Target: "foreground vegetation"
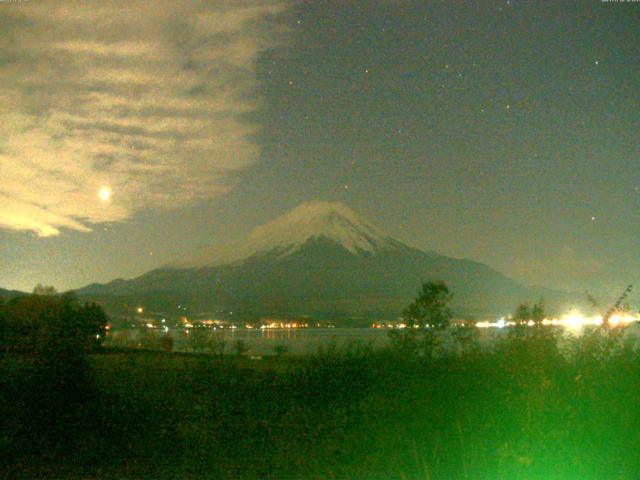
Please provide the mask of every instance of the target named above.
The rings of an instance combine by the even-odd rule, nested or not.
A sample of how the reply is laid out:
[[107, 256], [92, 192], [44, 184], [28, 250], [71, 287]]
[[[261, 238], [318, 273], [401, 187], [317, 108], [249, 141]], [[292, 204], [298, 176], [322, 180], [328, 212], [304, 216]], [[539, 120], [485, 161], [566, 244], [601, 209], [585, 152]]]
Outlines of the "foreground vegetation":
[[306, 357], [293, 357], [283, 352], [256, 361], [246, 357], [240, 348], [235, 355], [223, 355], [100, 349], [98, 341], [105, 324], [105, 315], [97, 305], [80, 305], [71, 295], [35, 295], [0, 304], [0, 478], [40, 478], [383, 479], [598, 479], [634, 479], [640, 469], [640, 356], [623, 329], [606, 326], [586, 330], [578, 339], [560, 341], [561, 331], [536, 321], [528, 328], [526, 315], [497, 340], [481, 349], [473, 326], [449, 324], [448, 291], [443, 284], [426, 284], [405, 316], [417, 326], [393, 335], [388, 350], [376, 351], [359, 343], [341, 351], [331, 348]]
[[0, 435], [0, 462], [4, 467], [4, 478], [173, 478], [311, 479], [338, 478], [378, 479], [628, 479], [640, 472], [640, 459], [635, 452], [640, 445], [640, 357], [618, 339], [596, 330], [574, 342], [571, 354], [558, 352], [553, 333], [506, 338], [488, 352], [473, 347], [457, 355], [442, 355], [429, 359], [396, 351], [374, 352], [359, 345], [345, 351], [325, 351], [308, 358], [275, 358], [256, 361], [236, 357], [140, 352], [89, 355], [86, 363], [55, 370], [33, 356], [4, 354], [1, 361], [0, 412], [4, 427]]

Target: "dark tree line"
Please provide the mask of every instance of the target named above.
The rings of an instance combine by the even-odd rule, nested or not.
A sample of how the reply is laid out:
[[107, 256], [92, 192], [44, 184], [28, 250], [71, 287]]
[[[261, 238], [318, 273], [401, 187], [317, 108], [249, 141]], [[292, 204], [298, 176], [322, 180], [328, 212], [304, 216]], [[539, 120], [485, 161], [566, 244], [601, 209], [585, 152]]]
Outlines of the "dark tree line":
[[[103, 401], [93, 381], [93, 370], [86, 354], [99, 347], [105, 332], [107, 318], [102, 308], [95, 304], [81, 304], [73, 293], [57, 294], [52, 288], [37, 287], [33, 294], [16, 297], [7, 301], [0, 301], [0, 351], [2, 355], [3, 375], [0, 379], [0, 417], [5, 421], [0, 430], [0, 464], [7, 463], [12, 455], [23, 455], [30, 460], [24, 463], [27, 467], [36, 466], [41, 460], [46, 464], [53, 464], [63, 458], [72, 463], [73, 457], [78, 450], [78, 442], [95, 442], [103, 428], [100, 423], [105, 414], [101, 406]], [[47, 475], [33, 474], [33, 478], [41, 478]]]
[[72, 292], [57, 294], [49, 290], [44, 294], [42, 289], [37, 287], [34, 294], [17, 297], [7, 301], [0, 299], [0, 349], [9, 352], [43, 355], [57, 355], [82, 354], [96, 349], [102, 341], [107, 323], [107, 316], [101, 307], [93, 303], [81, 304]]

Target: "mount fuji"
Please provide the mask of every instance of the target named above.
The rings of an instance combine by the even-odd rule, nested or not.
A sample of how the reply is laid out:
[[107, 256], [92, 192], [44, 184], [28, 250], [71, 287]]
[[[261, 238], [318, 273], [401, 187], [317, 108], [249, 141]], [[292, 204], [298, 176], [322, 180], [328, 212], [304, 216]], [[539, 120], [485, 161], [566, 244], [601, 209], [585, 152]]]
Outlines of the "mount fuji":
[[300, 251], [310, 241], [322, 239], [335, 243], [343, 249], [355, 255], [362, 253], [373, 254], [382, 250], [397, 247], [396, 242], [376, 227], [358, 218], [352, 210], [340, 203], [334, 202], [306, 202], [289, 212], [264, 225], [255, 228], [246, 239], [226, 245], [207, 247], [187, 255], [167, 265], [173, 268], [209, 268], [221, 265], [241, 263], [245, 260], [266, 255], [274, 255], [281, 259]]
[[143, 304], [168, 313], [180, 313], [175, 309], [188, 307], [190, 313], [234, 313], [235, 318], [252, 319], [269, 316], [292, 317], [304, 315], [319, 319], [394, 319], [415, 295], [422, 280], [444, 280], [454, 293], [454, 307], [459, 315], [502, 315], [512, 312], [518, 303], [543, 297], [551, 306], [567, 298], [565, 294], [544, 289], [525, 286], [483, 264], [470, 260], [452, 258], [412, 247], [386, 234], [376, 226], [360, 218], [348, 206], [335, 202], [306, 202], [289, 212], [255, 229], [245, 238], [229, 244], [211, 246], [188, 253], [167, 264], [131, 280], [118, 279], [107, 284], [93, 284], [77, 291], [78, 295], [101, 301], [115, 311], [118, 306]]

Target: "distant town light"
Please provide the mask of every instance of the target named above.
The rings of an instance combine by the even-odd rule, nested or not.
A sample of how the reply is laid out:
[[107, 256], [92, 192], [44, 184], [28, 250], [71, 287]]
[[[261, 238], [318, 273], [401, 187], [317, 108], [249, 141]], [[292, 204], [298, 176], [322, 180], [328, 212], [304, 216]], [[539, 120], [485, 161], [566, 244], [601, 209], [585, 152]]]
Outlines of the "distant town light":
[[[551, 319], [545, 318], [542, 322], [543, 325], [548, 325], [561, 326], [572, 329], [580, 329], [581, 327], [590, 325], [597, 326], [603, 324], [603, 316], [594, 316], [588, 317], [573, 309], [572, 311], [558, 318]], [[608, 318], [608, 326], [615, 327], [636, 322], [640, 322], [640, 315], [626, 312], [621, 312], [615, 314]], [[484, 321], [476, 322], [476, 327], [481, 328], [502, 328], [515, 325], [515, 322], [509, 321], [504, 317], [494, 322]], [[532, 327], [536, 324], [530, 320], [525, 324]]]

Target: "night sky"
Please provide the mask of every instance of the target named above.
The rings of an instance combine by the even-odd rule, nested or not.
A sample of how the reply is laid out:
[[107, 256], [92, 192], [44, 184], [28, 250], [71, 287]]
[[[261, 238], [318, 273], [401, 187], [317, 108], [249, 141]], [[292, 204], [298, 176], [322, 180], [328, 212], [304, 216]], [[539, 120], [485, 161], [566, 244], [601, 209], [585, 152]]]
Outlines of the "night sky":
[[423, 249], [481, 261], [522, 282], [559, 288], [609, 292], [640, 279], [640, 2], [538, 2], [314, 1], [298, 3], [149, 1], [55, 2], [33, 0], [0, 2], [0, 287], [30, 290], [38, 282], [64, 289], [138, 275], [197, 247], [236, 238], [306, 200], [339, 200], [398, 238]]

